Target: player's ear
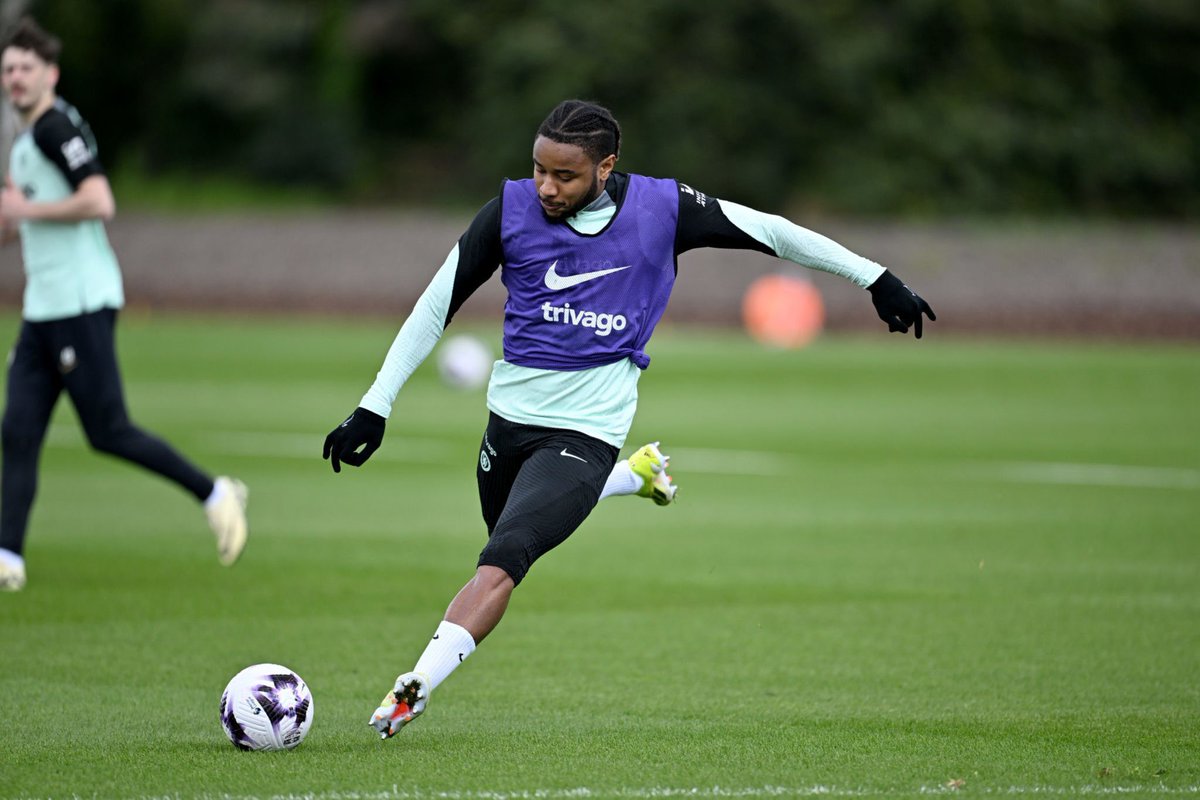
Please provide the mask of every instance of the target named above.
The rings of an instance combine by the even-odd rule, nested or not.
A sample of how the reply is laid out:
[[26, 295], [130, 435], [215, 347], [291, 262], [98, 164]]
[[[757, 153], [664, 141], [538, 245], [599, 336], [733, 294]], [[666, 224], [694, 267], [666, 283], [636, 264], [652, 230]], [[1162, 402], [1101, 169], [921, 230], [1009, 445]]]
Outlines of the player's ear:
[[600, 180], [605, 180], [614, 169], [617, 158], [617, 154], [611, 154], [600, 161], [598, 168], [598, 173]]

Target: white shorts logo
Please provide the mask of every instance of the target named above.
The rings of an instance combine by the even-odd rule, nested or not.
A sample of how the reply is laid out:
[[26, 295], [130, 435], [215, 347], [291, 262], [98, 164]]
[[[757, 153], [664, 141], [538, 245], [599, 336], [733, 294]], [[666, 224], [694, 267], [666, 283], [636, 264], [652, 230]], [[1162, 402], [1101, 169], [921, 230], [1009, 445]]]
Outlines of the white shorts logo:
[[76, 366], [77, 360], [76, 352], [72, 346], [65, 346], [60, 353], [60, 369], [63, 374], [71, 371]]
[[486, 452], [481, 450], [480, 455], [480, 466], [483, 471], [486, 472], [490, 471], [491, 463], [489, 458]]

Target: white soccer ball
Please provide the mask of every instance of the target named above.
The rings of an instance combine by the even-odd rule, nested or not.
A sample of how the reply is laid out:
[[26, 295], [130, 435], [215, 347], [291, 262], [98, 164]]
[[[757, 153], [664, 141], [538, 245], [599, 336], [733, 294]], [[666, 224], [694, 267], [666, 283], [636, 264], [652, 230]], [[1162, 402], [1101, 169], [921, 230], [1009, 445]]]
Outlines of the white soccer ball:
[[476, 390], [486, 385], [490, 376], [494, 360], [492, 352], [488, 345], [475, 336], [462, 334], [449, 337], [441, 342], [437, 355], [437, 364], [442, 380], [451, 387], [463, 390]]
[[221, 698], [220, 711], [221, 722], [226, 734], [235, 747], [245, 750], [271, 750], [292, 749], [303, 741], [312, 725], [313, 715], [313, 698], [305, 682], [292, 670], [279, 664], [264, 663], [248, 666], [230, 680]]

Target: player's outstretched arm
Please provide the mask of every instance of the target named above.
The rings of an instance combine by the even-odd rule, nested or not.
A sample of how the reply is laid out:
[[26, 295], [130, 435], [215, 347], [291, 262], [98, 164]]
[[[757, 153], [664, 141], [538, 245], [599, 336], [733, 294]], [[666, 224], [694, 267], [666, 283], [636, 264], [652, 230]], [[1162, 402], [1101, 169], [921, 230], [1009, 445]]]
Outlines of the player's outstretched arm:
[[934, 322], [936, 316], [929, 304], [912, 290], [890, 271], [885, 270], [867, 289], [871, 294], [873, 303], [880, 318], [887, 323], [891, 332], [907, 333], [910, 326], [914, 329], [914, 334], [917, 339], [922, 338], [922, 313]]
[[906, 333], [911, 326], [917, 339], [922, 337], [922, 313], [934, 321], [937, 317], [927, 302], [915, 293], [893, 274], [877, 263], [856, 254], [825, 236], [798, 225], [780, 216], [766, 213], [732, 202], [712, 198], [680, 183], [679, 226], [676, 241], [676, 255], [698, 247], [714, 247], [758, 250], [809, 268], [841, 276], [870, 291], [877, 312], [893, 332]]
[[323, 459], [330, 460], [334, 472], [340, 472], [342, 463], [357, 467], [365, 463], [380, 446], [385, 432], [386, 422], [385, 418], [369, 410], [359, 407], [339, 425], [328, 434], [324, 442]]
[[362, 465], [380, 446], [388, 418], [399, 391], [416, 369], [431, 353], [454, 314], [466, 299], [496, 271], [502, 257], [499, 230], [499, 200], [495, 198], [483, 207], [421, 296], [395, 338], [373, 383], [361, 400], [358, 408], [325, 438], [322, 458], [330, 461], [335, 472], [340, 472], [341, 462], [356, 467]]

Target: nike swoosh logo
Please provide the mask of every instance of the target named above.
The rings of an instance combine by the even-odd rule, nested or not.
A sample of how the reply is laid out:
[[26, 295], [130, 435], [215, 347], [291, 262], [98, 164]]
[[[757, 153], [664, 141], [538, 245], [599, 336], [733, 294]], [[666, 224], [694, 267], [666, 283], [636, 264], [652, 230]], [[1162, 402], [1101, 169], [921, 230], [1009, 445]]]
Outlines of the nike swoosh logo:
[[570, 453], [569, 454], [565, 448], [560, 452], [560, 455], [582, 461], [583, 463], [588, 463], [585, 459]]
[[556, 271], [557, 259], [547, 271], [544, 277], [544, 283], [547, 288], [556, 291], [566, 289], [610, 274], [631, 268], [631, 265], [565, 276], [559, 275]]

